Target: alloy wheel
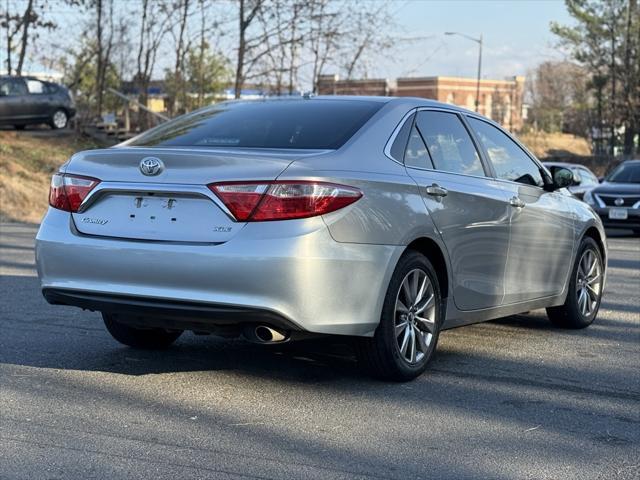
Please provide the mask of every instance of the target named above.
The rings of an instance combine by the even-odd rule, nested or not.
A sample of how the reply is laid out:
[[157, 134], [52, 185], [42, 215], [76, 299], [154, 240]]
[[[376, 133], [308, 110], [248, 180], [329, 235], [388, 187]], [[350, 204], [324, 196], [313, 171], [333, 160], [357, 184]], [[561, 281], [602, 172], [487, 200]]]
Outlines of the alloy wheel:
[[404, 360], [410, 364], [419, 363], [427, 353], [435, 332], [436, 324], [436, 301], [434, 288], [426, 272], [420, 269], [414, 269], [409, 272], [402, 281], [396, 297], [395, 310], [395, 333], [397, 345], [400, 353]]
[[584, 317], [589, 317], [596, 309], [600, 298], [602, 283], [602, 269], [599, 256], [591, 248], [584, 251], [580, 260], [577, 271], [576, 288], [576, 293], [577, 305], [580, 312]]
[[53, 118], [52, 120], [54, 125], [57, 129], [61, 129], [65, 127], [67, 123], [67, 117], [66, 113], [60, 110], [54, 113]]

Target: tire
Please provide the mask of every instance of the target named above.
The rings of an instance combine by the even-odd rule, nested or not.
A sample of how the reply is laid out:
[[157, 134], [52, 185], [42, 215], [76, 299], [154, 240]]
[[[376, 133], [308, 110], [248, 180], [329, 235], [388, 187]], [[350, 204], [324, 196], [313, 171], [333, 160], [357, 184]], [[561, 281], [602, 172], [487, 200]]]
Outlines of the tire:
[[69, 118], [67, 112], [62, 109], [57, 109], [51, 117], [49, 124], [53, 130], [63, 129], [67, 127]]
[[[380, 323], [375, 332], [373, 338], [356, 338], [356, 353], [360, 364], [372, 375], [382, 379], [402, 382], [412, 380], [424, 372], [435, 351], [442, 321], [442, 298], [437, 276], [433, 267], [425, 256], [415, 251], [407, 251], [400, 259], [392, 276], [385, 296]], [[424, 279], [428, 280], [422, 297], [414, 294], [421, 289]], [[412, 291], [417, 301], [407, 300], [407, 294]], [[417, 288], [411, 286], [417, 278]], [[404, 303], [414, 303], [405, 306]]]
[[26, 125], [22, 124], [17, 124], [19, 125], [14, 125], [14, 128], [17, 130], [21, 131], [25, 129], [26, 127]]
[[157, 349], [166, 349], [182, 334], [182, 330], [169, 330], [158, 328], [137, 328], [126, 324], [116, 320], [117, 315], [104, 313], [102, 315], [107, 329], [114, 339], [123, 344], [138, 349], [152, 350]]
[[[566, 300], [563, 305], [546, 309], [548, 317], [554, 325], [562, 328], [579, 329], [588, 327], [594, 320], [597, 315], [602, 296], [602, 284], [604, 269], [601, 250], [596, 241], [589, 237], [585, 237], [581, 242], [572, 271]], [[590, 271], [593, 266], [594, 270]]]

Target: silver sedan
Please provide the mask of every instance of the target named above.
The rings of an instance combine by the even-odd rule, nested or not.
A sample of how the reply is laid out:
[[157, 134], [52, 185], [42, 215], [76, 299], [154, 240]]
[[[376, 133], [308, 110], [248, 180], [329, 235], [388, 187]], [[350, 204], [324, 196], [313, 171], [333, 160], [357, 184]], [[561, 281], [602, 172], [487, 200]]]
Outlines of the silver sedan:
[[106, 327], [117, 341], [136, 348], [167, 348], [184, 330], [227, 336], [243, 335], [252, 342], [272, 343], [325, 334], [352, 336], [360, 362], [372, 373], [388, 379], [408, 380], [422, 373], [433, 356], [441, 330], [546, 307], [552, 323], [565, 328], [586, 328], [597, 315], [604, 284], [607, 253], [602, 223], [590, 207], [567, 192], [573, 173], [560, 167], [549, 171], [525, 148], [495, 123], [472, 112], [424, 99], [360, 97], [305, 97], [292, 99], [224, 103], [177, 118], [114, 148], [81, 152], [73, 156], [52, 178], [49, 209], [38, 232], [36, 254], [43, 295], [52, 304], [70, 305], [102, 312]]

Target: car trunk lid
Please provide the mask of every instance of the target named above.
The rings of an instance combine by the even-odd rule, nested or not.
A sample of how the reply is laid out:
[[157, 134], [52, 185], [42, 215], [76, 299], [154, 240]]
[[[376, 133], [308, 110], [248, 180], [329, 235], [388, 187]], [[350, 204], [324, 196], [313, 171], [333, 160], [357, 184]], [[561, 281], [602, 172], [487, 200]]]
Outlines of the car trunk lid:
[[228, 241], [244, 226], [244, 222], [237, 222], [223, 204], [206, 186], [212, 182], [243, 180], [274, 180], [295, 159], [319, 152], [283, 150], [248, 150], [230, 151], [195, 149], [114, 148], [83, 152], [74, 156], [65, 169], [65, 173], [93, 177], [100, 180], [100, 184], [88, 195], [78, 212], [72, 214], [77, 230], [82, 234], [141, 240], [222, 243]]

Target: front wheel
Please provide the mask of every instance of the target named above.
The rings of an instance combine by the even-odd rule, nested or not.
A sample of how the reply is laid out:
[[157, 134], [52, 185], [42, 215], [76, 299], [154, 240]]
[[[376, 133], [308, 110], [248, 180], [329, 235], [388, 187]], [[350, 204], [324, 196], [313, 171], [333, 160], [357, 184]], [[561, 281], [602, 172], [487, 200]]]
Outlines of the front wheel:
[[170, 330], [158, 328], [136, 328], [118, 320], [118, 316], [110, 313], [103, 313], [102, 316], [107, 329], [114, 339], [123, 344], [133, 348], [150, 350], [157, 349], [166, 349], [182, 334], [182, 330]]
[[547, 315], [553, 324], [565, 328], [578, 329], [587, 327], [593, 322], [599, 309], [602, 295], [604, 275], [604, 271], [602, 255], [598, 245], [591, 237], [585, 237], [581, 242], [573, 269], [565, 303], [560, 306], [547, 308]]
[[418, 376], [424, 372], [435, 351], [442, 319], [440, 286], [434, 268], [425, 256], [415, 251], [409, 251], [402, 256], [393, 274], [385, 296], [380, 323], [373, 338], [357, 338], [356, 350], [359, 361], [369, 372], [380, 378], [397, 381], [408, 381]]

